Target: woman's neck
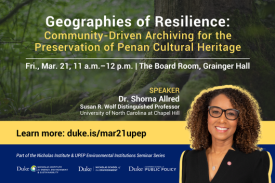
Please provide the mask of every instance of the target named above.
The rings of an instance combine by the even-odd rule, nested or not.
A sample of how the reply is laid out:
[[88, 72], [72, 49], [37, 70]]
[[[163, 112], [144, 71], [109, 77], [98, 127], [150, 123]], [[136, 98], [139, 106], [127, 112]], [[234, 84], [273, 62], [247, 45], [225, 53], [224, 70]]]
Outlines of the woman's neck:
[[221, 141], [213, 140], [212, 138], [211, 152], [214, 153], [221, 153], [227, 151], [227, 150], [232, 149], [233, 141]]

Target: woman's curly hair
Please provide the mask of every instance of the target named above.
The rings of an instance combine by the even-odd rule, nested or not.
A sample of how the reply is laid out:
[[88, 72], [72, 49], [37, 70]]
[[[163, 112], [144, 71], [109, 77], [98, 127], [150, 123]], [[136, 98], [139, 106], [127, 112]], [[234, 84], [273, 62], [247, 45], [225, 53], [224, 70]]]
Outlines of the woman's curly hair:
[[232, 106], [236, 109], [240, 111], [238, 118], [237, 126], [236, 131], [233, 138], [233, 142], [236, 147], [243, 152], [247, 154], [260, 149], [257, 145], [259, 134], [260, 136], [260, 121], [261, 121], [259, 105], [249, 92], [239, 87], [235, 86], [227, 85], [228, 86], [217, 87], [211, 88], [203, 91], [196, 97], [187, 113], [186, 122], [187, 120], [187, 127], [185, 127], [191, 131], [191, 140], [192, 142], [191, 147], [196, 150], [206, 149], [211, 146], [212, 142], [211, 135], [208, 130], [207, 120], [208, 118], [208, 107], [212, 99], [220, 94], [224, 94], [230, 99]]

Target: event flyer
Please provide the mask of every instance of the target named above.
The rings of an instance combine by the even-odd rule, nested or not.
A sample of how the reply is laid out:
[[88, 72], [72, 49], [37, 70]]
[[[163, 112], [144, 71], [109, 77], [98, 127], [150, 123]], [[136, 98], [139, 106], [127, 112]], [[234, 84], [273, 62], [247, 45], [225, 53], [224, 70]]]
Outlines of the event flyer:
[[[274, 106], [275, 102], [275, 51], [275, 0], [247, 0], [239, 1], [209, 0], [160, 0], [156, 1], [130, 0], [0, 0], [0, 8], [0, 167], [1, 182], [27, 182], [31, 181], [48, 182], [178, 182], [182, 183], [195, 182], [271, 182], [273, 165], [272, 160], [275, 156], [274, 138], [275, 118]], [[203, 152], [202, 159], [198, 158], [193, 162], [192, 156], [197, 152]], [[216, 151], [215, 147], [226, 147], [233, 145], [226, 151]], [[234, 176], [235, 171], [243, 176]], [[193, 166], [199, 166], [192, 171]]]

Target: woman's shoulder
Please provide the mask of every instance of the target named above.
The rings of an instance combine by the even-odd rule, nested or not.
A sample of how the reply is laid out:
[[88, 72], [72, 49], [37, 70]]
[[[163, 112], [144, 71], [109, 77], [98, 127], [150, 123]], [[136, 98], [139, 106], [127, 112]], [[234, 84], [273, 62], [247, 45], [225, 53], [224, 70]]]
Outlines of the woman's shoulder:
[[250, 157], [251, 162], [253, 162], [253, 163], [250, 168], [253, 170], [251, 175], [253, 178], [254, 182], [271, 182], [271, 176], [273, 164], [271, 155], [270, 154], [268, 151], [261, 151], [257, 150], [247, 155]]
[[244, 155], [249, 157], [250, 158], [261, 160], [262, 159], [269, 159], [271, 156], [269, 152], [268, 151], [260, 150], [256, 150], [251, 153], [245, 154], [244, 152]]
[[251, 157], [259, 161], [264, 161], [262, 162], [270, 163], [271, 160], [272, 162], [272, 159], [271, 154], [267, 151], [261, 150], [263, 151], [257, 150], [256, 150], [251, 153]]
[[253, 165], [254, 163], [254, 167], [258, 167], [259, 166], [263, 168], [264, 166], [267, 169], [269, 169], [272, 164], [273, 164], [271, 154], [267, 151], [260, 150], [256, 150], [251, 153], [245, 154], [246, 153], [241, 153], [244, 154], [240, 157], [239, 158], [246, 162], [252, 162]]

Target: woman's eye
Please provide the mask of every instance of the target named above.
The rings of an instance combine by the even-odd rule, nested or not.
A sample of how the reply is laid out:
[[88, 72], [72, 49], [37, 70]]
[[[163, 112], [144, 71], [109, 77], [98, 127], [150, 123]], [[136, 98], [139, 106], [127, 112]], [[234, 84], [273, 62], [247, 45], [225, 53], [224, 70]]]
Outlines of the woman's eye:
[[235, 113], [227, 113], [227, 115], [231, 116], [235, 116]]
[[217, 111], [213, 111], [213, 114], [219, 114], [221, 112]]

